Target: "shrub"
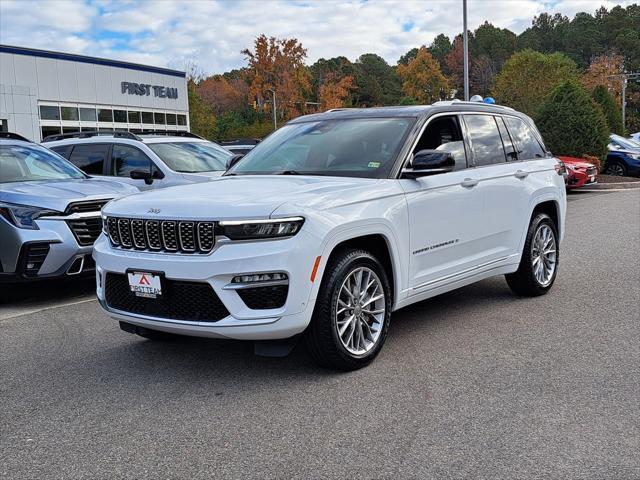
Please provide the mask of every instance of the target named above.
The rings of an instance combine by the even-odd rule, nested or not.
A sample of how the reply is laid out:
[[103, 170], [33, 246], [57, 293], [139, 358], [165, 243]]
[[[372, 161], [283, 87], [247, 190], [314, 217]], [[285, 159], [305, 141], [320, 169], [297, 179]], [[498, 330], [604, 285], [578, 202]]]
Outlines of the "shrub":
[[546, 98], [541, 106], [536, 119], [536, 123], [548, 147], [554, 154], [581, 157], [592, 155], [602, 159], [606, 155], [609, 133], [605, 117], [601, 109], [581, 85], [573, 81], [566, 81], [555, 88]]
[[618, 106], [613, 96], [604, 85], [597, 85], [592, 92], [592, 97], [600, 106], [606, 118], [610, 133], [615, 133], [620, 135], [624, 135], [622, 127], [621, 110]]

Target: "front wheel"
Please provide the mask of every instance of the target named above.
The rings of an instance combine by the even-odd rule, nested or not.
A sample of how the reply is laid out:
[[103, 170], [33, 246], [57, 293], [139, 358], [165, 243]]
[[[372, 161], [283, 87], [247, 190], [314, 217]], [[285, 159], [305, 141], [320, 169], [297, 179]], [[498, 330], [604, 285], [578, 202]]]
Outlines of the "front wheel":
[[543, 213], [538, 213], [531, 221], [529, 227], [519, 268], [515, 273], [505, 275], [509, 286], [514, 293], [524, 296], [539, 296], [547, 293], [555, 281], [559, 259], [559, 246], [557, 229], [551, 218]]
[[611, 161], [606, 163], [605, 173], [614, 176], [626, 176], [627, 174], [625, 165], [618, 161]]
[[326, 367], [344, 370], [354, 370], [366, 366], [378, 355], [385, 341], [388, 329], [392, 302], [390, 285], [385, 270], [377, 259], [364, 250], [349, 249], [338, 253], [331, 259], [323, 277], [311, 322], [305, 333], [305, 340], [309, 353], [316, 362]]

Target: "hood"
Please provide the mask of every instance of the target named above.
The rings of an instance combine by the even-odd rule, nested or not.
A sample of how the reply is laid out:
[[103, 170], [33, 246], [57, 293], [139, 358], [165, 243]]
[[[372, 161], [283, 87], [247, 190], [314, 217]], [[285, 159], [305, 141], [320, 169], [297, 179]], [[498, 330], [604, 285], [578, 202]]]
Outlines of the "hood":
[[181, 173], [181, 176], [186, 180], [195, 183], [202, 182], [206, 182], [219, 177], [226, 172], [222, 171], [207, 171], [209, 172], [189, 173]]
[[80, 179], [53, 181], [37, 181], [6, 183], [0, 185], [0, 201], [5, 201], [9, 203], [19, 204], [51, 209], [64, 212], [68, 204], [72, 202], [113, 198], [137, 192], [138, 189], [130, 185], [116, 181], [93, 178], [87, 179]]
[[372, 190], [381, 196], [399, 192], [400, 188], [396, 183], [385, 180], [337, 177], [293, 176], [269, 176], [226, 176], [213, 181], [144, 192], [111, 202], [104, 210], [105, 213], [130, 216], [147, 217], [151, 215], [169, 219], [241, 219], [268, 218], [280, 205], [287, 204], [305, 209], [329, 209], [349, 203], [355, 203], [370, 199]]
[[571, 165], [575, 167], [584, 168], [589, 168], [594, 167], [594, 164], [590, 163], [583, 159], [572, 157], [559, 156], [558, 158], [564, 163], [568, 165]]

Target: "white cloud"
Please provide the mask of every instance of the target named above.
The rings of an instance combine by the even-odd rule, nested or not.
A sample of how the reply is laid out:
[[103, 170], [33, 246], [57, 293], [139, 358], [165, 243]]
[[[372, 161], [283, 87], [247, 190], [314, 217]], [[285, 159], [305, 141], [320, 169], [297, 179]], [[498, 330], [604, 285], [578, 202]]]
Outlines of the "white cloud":
[[[148, 0], [139, 2], [114, 0], [70, 1], [1, 0], [0, 5], [0, 43], [74, 52], [164, 66], [181, 64], [188, 58], [209, 73], [220, 72], [245, 65], [241, 49], [251, 46], [256, 36], [263, 33], [269, 36], [298, 38], [308, 50], [308, 61], [342, 55], [354, 60], [363, 53], [377, 53], [393, 64], [410, 48], [429, 43], [441, 32], [452, 37], [462, 30], [462, 0], [401, 0], [351, 1], [319, 0], [297, 1], [274, 0], [229, 2], [221, 0]], [[499, 27], [512, 29], [518, 33], [529, 26], [534, 15], [559, 12], [571, 16], [578, 11], [594, 12], [602, 3], [610, 9], [615, 3], [608, 0], [507, 0], [489, 1], [471, 0], [469, 4], [469, 28], [473, 30], [486, 20]], [[629, 4], [632, 0], [622, 0], [620, 4]]]

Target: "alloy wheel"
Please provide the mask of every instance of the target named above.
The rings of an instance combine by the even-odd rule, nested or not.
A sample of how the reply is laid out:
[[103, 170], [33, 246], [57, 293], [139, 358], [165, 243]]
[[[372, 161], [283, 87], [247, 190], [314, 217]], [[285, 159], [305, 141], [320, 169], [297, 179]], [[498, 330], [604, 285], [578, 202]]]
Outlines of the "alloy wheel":
[[607, 166], [607, 173], [608, 173], [613, 176], [624, 176], [624, 167], [618, 163], [613, 163]]
[[546, 288], [551, 282], [554, 275], [557, 263], [557, 249], [555, 235], [553, 231], [549, 225], [543, 223], [537, 230], [532, 243], [531, 260], [532, 258], [532, 267], [535, 278], [539, 285]]
[[349, 273], [341, 285], [337, 300], [336, 310], [336, 327], [339, 339], [345, 349], [350, 353], [356, 355], [362, 355], [370, 351], [377, 344], [383, 328], [386, 312], [386, 306], [385, 295], [381, 281], [374, 271], [366, 267], [358, 267]]

